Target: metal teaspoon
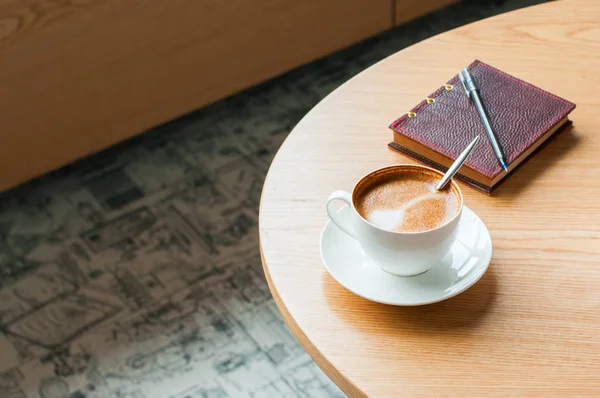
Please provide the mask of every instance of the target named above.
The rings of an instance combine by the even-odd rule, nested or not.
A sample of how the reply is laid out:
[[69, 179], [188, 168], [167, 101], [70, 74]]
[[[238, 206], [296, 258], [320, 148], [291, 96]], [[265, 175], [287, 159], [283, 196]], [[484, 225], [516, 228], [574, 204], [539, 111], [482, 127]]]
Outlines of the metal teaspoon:
[[467, 159], [481, 137], [478, 135], [473, 140], [463, 151], [452, 164], [436, 187], [434, 188], [437, 190], [441, 190], [447, 184], [460, 168]]

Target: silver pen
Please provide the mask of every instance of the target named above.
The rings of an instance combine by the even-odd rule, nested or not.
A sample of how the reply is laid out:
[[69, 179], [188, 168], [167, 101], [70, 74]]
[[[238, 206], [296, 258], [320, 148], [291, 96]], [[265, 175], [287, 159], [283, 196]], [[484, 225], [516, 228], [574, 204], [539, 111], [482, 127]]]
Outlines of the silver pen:
[[501, 147], [493, 130], [490, 123], [476, 86], [467, 67], [465, 67], [460, 71], [458, 75], [462, 85], [468, 97], [473, 101], [482, 121], [485, 130], [488, 136], [495, 154], [498, 160], [505, 171], [509, 170]]

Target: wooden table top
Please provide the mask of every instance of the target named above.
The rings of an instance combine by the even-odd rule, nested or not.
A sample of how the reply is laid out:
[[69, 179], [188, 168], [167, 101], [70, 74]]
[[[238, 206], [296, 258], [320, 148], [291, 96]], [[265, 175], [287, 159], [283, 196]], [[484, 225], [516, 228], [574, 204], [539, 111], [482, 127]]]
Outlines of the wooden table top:
[[[294, 334], [322, 368], [349, 396], [397, 397], [405, 396], [576, 395], [600, 396], [600, 156], [600, 2], [593, 0], [564, 0], [526, 8], [480, 21], [442, 34], [408, 48], [371, 67], [341, 86], [307, 114], [286, 140], [274, 160], [265, 183], [260, 210], [260, 237], [264, 268], [275, 300]], [[415, 163], [386, 147], [393, 136], [387, 125], [476, 58], [576, 103], [572, 128], [561, 134], [490, 197], [462, 184], [466, 205], [476, 212], [488, 226], [493, 240], [493, 257], [488, 271], [478, 283], [459, 296], [437, 304], [418, 307], [394, 307], [367, 301], [346, 290], [327, 273], [320, 258], [319, 237], [326, 221], [325, 200], [336, 189], [350, 190], [359, 177], [378, 167], [396, 163]]]

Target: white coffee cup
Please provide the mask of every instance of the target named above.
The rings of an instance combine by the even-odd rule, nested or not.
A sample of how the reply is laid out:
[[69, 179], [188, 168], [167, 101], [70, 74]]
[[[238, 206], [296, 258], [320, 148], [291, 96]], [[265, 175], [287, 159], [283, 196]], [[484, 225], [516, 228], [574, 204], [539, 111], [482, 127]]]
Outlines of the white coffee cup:
[[[458, 196], [459, 208], [455, 215], [444, 224], [433, 229], [417, 232], [398, 232], [382, 229], [369, 222], [359, 214], [355, 206], [355, 200], [356, 188], [365, 180], [371, 178], [377, 173], [396, 169], [421, 171], [427, 170], [428, 174], [433, 173], [442, 178], [443, 174], [435, 169], [423, 166], [406, 164], [390, 166], [375, 170], [362, 177], [355, 185], [351, 193], [346, 191], [334, 191], [327, 200], [326, 207], [329, 217], [335, 225], [347, 234], [356, 239], [362, 248], [365, 254], [384, 270], [392, 274], [400, 276], [410, 276], [422, 274], [441, 262], [449, 252], [456, 239], [460, 219], [463, 207], [463, 194], [454, 180], [450, 182]], [[333, 205], [336, 200], [340, 200], [346, 203], [351, 209], [348, 217], [342, 216]]]

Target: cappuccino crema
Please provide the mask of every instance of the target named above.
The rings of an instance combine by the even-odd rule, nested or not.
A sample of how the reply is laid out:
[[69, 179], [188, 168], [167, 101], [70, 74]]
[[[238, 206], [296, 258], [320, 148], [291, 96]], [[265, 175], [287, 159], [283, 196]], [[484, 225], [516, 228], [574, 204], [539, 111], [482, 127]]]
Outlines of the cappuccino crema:
[[405, 167], [396, 169], [385, 169], [368, 177], [360, 182], [354, 190], [353, 202], [357, 211], [361, 216], [372, 224], [382, 229], [395, 232], [421, 232], [437, 228], [449, 222], [459, 211], [461, 203], [460, 195], [452, 184], [448, 184], [444, 189], [438, 191], [434, 188], [440, 180], [440, 175], [420, 168]]

